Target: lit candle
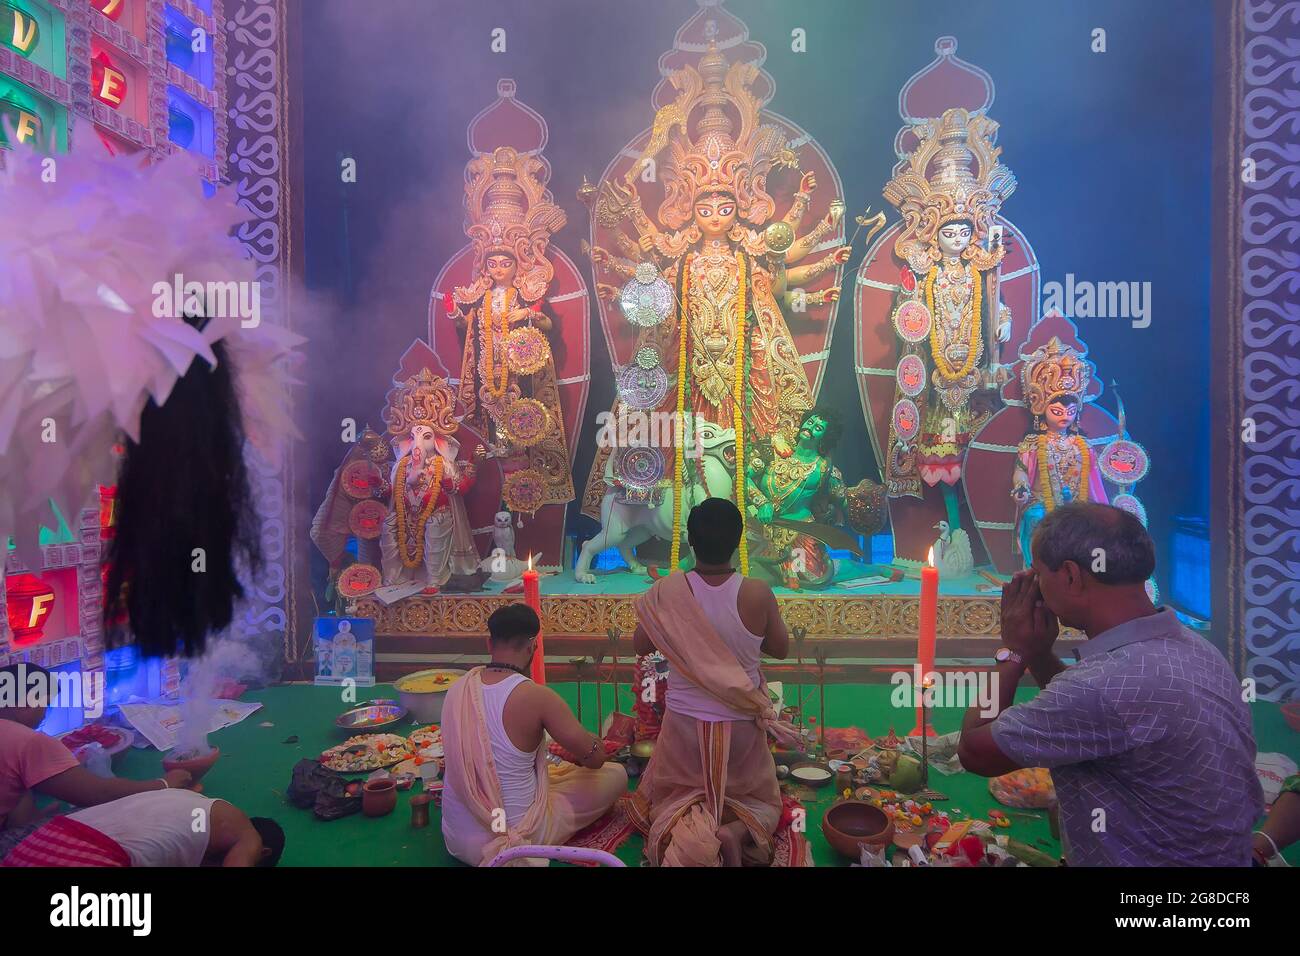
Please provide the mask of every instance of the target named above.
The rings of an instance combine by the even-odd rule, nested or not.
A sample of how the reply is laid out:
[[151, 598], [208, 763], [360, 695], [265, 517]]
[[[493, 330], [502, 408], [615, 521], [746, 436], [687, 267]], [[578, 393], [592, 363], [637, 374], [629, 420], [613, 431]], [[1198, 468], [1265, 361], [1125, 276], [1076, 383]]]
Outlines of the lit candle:
[[[920, 679], [915, 689], [915, 693], [923, 695], [928, 675], [934, 670], [937, 617], [937, 598], [939, 575], [934, 563], [933, 547], [927, 555], [928, 565], [922, 568], [917, 656], [917, 662], [920, 672]], [[918, 697], [917, 724], [911, 734], [935, 734], [934, 728], [923, 720], [922, 706]]]
[[[528, 559], [528, 568], [523, 574], [523, 579], [525, 603], [536, 611], [540, 620], [542, 612], [540, 597], [540, 575], [532, 566], [532, 554]], [[534, 682], [540, 684], [545, 684], [544, 649], [543, 637], [540, 630], [537, 638], [536, 649], [531, 664], [531, 677]]]

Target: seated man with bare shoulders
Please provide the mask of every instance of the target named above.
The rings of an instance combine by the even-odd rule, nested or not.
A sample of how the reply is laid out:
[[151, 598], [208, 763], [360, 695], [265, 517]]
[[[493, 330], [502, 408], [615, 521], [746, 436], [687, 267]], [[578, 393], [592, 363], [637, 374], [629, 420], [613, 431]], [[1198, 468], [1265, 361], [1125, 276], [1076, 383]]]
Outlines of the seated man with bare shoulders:
[[760, 580], [742, 576], [731, 564], [743, 531], [742, 517], [734, 502], [711, 497], [692, 509], [686, 526], [696, 565], [690, 573], [674, 572], [637, 600], [638, 626], [634, 635], [634, 650], [643, 656], [657, 649], [670, 661], [666, 711], [655, 749], [633, 799], [633, 817], [646, 837], [646, 853], [653, 866], [769, 865], [783, 805], [767, 733], [780, 734], [788, 745], [795, 743], [791, 729], [778, 721], [759, 669], [761, 656], [785, 659], [790, 639], [771, 588]]
[[[446, 765], [446, 780], [442, 809], [442, 831], [449, 853], [470, 865], [487, 865], [499, 852], [521, 845], [562, 845], [580, 830], [601, 817], [627, 790], [627, 773], [621, 765], [608, 763], [601, 738], [585, 729], [554, 690], [531, 682], [528, 675], [541, 627], [535, 610], [520, 603], [498, 608], [488, 619], [490, 663], [472, 670], [447, 691], [442, 728]], [[581, 766], [551, 780], [545, 755], [548, 736], [575, 757]]]

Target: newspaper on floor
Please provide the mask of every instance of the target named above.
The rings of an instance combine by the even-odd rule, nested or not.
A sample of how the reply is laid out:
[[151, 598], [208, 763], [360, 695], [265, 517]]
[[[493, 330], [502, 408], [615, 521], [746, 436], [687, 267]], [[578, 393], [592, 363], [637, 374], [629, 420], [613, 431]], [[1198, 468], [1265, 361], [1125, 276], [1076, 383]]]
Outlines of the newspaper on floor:
[[[148, 704], [128, 704], [119, 705], [122, 716], [157, 749], [164, 752], [175, 748], [178, 728], [181, 722], [181, 709], [178, 705]], [[262, 703], [219, 699], [214, 701], [214, 709], [206, 732], [210, 733], [237, 724], [262, 707]]]

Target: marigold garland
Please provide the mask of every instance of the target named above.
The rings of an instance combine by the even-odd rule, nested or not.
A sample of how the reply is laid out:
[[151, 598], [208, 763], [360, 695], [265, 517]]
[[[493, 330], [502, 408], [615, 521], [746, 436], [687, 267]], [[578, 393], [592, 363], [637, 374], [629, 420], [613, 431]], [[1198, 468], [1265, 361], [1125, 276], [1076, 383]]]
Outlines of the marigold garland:
[[[1041, 488], [1041, 497], [1045, 511], [1049, 513], [1055, 509], [1056, 503], [1052, 488], [1047, 452], [1050, 435], [1044, 434], [1038, 437], [1037, 457]], [[1076, 501], [1087, 502], [1089, 491], [1089, 478], [1091, 470], [1091, 451], [1082, 436], [1073, 436], [1081, 457], [1081, 466]]]
[[[394, 501], [398, 536], [399, 552], [404, 566], [410, 570], [419, 566], [423, 560], [424, 544], [424, 535], [420, 534], [413, 549], [410, 544], [406, 517], [405, 500], [406, 478], [411, 456], [406, 456], [399, 462], [394, 483]], [[444, 461], [439, 455], [435, 460], [433, 483], [429, 491], [427, 500], [420, 512], [418, 519], [420, 529], [425, 527], [433, 512], [440, 496], [444, 470]]]
[[737, 249], [736, 254], [738, 278], [736, 337], [736, 351], [733, 388], [733, 423], [736, 444], [735, 497], [742, 521], [742, 530], [739, 546], [739, 556], [742, 575], [748, 575], [748, 553], [745, 529], [746, 520], [745, 497], [743, 388], [745, 384], [745, 348], [747, 336], [747, 264], [743, 250]]
[[515, 291], [512, 286], [506, 290], [505, 303], [501, 318], [501, 327], [499, 333], [494, 335], [492, 306], [493, 294], [491, 289], [484, 295], [480, 327], [480, 345], [484, 358], [484, 378], [489, 394], [498, 399], [503, 397], [507, 388], [509, 379], [509, 368], [503, 357], [502, 366], [499, 377], [499, 386], [494, 380], [494, 360], [495, 342], [500, 341], [504, 350], [508, 329], [509, 317], [515, 298]]
[[678, 324], [679, 346], [677, 384], [676, 419], [678, 431], [674, 459], [673, 492], [673, 532], [670, 556], [670, 570], [677, 568], [680, 558], [682, 501], [683, 485], [685, 429], [685, 403], [687, 372], [687, 301], [689, 289], [689, 273], [693, 257], [688, 255], [681, 263], [678, 279]]
[[938, 266], [932, 266], [927, 274], [925, 287], [926, 303], [932, 317], [930, 335], [932, 355], [938, 372], [945, 380], [954, 381], [965, 378], [973, 369], [979, 355], [978, 347], [981, 331], [981, 278], [973, 267], [965, 266], [970, 272], [972, 279], [972, 320], [966, 361], [960, 369], [954, 372], [951, 365], [942, 353], [938, 337], [939, 323], [935, 317], [934, 286], [938, 271]]

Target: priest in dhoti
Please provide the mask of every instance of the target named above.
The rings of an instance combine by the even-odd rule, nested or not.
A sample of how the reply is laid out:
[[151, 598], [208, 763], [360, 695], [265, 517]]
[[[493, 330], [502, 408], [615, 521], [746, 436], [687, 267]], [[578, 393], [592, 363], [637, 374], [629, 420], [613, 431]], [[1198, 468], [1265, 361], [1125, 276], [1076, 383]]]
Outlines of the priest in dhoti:
[[[442, 808], [442, 831], [449, 853], [470, 865], [487, 865], [504, 850], [525, 845], [563, 845], [578, 831], [601, 818], [627, 790], [627, 772], [618, 763], [608, 763], [605, 742], [581, 726], [565, 702], [552, 689], [532, 683], [527, 674], [541, 628], [537, 613], [525, 604], [510, 604], [496, 610], [488, 619], [490, 662], [469, 672], [448, 690], [443, 712], [442, 732], [445, 751], [446, 777]], [[546, 756], [548, 736], [567, 752], [570, 760], [552, 776]]]
[[632, 800], [632, 817], [646, 837], [646, 855], [653, 866], [769, 865], [783, 804], [768, 739], [769, 733], [791, 748], [798, 742], [792, 727], [779, 721], [758, 668], [762, 654], [783, 660], [788, 650], [788, 633], [769, 585], [744, 576], [731, 565], [743, 531], [741, 513], [729, 499], [711, 498], [692, 509], [686, 526], [696, 565], [690, 573], [675, 572], [658, 582], [635, 602], [639, 621], [633, 644], [638, 655], [659, 650], [669, 662], [666, 712], [653, 755]]

